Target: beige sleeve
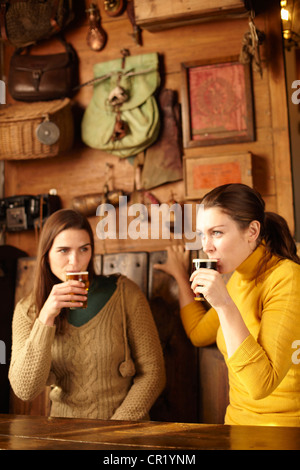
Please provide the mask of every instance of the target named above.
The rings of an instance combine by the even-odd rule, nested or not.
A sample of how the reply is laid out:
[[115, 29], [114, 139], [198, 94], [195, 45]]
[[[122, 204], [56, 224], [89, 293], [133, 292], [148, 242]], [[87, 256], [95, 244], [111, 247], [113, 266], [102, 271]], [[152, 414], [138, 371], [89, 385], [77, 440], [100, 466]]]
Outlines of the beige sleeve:
[[28, 299], [19, 302], [15, 309], [12, 326], [12, 351], [9, 372], [9, 379], [13, 390], [17, 397], [24, 401], [31, 400], [35, 398], [38, 394], [42, 392], [46, 384], [50, 372], [51, 362], [51, 347], [54, 339], [56, 327], [47, 326], [41, 323], [38, 319], [34, 320], [29, 316], [30, 306]]

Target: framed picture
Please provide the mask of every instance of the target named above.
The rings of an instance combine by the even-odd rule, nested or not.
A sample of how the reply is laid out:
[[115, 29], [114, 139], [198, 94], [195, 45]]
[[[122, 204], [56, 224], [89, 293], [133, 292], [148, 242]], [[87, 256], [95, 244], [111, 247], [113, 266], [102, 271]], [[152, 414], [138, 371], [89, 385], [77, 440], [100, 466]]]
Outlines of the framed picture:
[[209, 62], [195, 61], [181, 64], [182, 80], [182, 109], [183, 143], [185, 148], [240, 142], [253, 141], [255, 137], [254, 132], [254, 116], [251, 71], [250, 65], [242, 65], [236, 56], [222, 59], [216, 59]]
[[192, 157], [184, 157], [184, 164], [185, 198], [196, 200], [200, 199], [211, 190], [220, 185], [231, 183], [242, 183], [252, 187], [252, 153], [248, 153], [226, 156]]

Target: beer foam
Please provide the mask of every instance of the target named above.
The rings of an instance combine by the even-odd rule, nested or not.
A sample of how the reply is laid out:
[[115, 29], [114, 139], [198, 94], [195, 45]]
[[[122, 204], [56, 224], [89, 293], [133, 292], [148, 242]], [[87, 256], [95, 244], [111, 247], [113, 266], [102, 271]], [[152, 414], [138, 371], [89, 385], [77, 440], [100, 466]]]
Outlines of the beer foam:
[[84, 274], [88, 274], [88, 271], [81, 271], [79, 272], [66, 272], [67, 275], [75, 275]]

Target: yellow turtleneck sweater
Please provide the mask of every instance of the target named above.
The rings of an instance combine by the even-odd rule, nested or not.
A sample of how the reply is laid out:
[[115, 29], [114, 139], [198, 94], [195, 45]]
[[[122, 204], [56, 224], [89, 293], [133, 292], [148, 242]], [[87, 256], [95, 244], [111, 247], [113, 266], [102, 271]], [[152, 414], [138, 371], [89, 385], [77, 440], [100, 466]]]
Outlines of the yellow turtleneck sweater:
[[295, 346], [300, 339], [300, 266], [289, 260], [279, 260], [274, 255], [268, 264], [266, 274], [258, 280], [253, 279], [257, 265], [264, 253], [264, 246], [260, 245], [239, 267], [232, 275], [227, 285], [228, 292], [237, 306], [250, 333], [250, 334], [228, 360], [225, 342], [216, 311], [212, 308], [206, 313], [200, 302], [195, 301], [181, 309], [181, 317], [186, 333], [195, 346], [205, 346], [215, 342], [223, 355], [228, 368], [230, 392], [230, 403], [226, 411], [225, 424], [250, 425], [300, 426], [300, 364]]

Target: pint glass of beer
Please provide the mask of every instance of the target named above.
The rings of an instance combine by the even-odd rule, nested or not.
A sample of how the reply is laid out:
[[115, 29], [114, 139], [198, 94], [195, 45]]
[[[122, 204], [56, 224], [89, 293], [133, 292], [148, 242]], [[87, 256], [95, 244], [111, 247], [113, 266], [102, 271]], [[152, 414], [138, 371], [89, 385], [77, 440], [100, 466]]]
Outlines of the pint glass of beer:
[[[204, 268], [217, 270], [217, 260], [213, 259], [193, 259], [193, 271], [195, 271], [201, 268]], [[202, 293], [198, 293], [196, 294], [195, 295], [195, 300], [200, 301], [204, 301], [205, 299]]]
[[[90, 274], [86, 271], [81, 271], [83, 272], [67, 272], [66, 275], [66, 280], [77, 280], [84, 283], [85, 285], [86, 290], [88, 293], [89, 285], [89, 278], [88, 274]], [[75, 307], [78, 308], [87, 308], [87, 299], [86, 299], [81, 307]], [[78, 302], [73, 300], [72, 302]]]

